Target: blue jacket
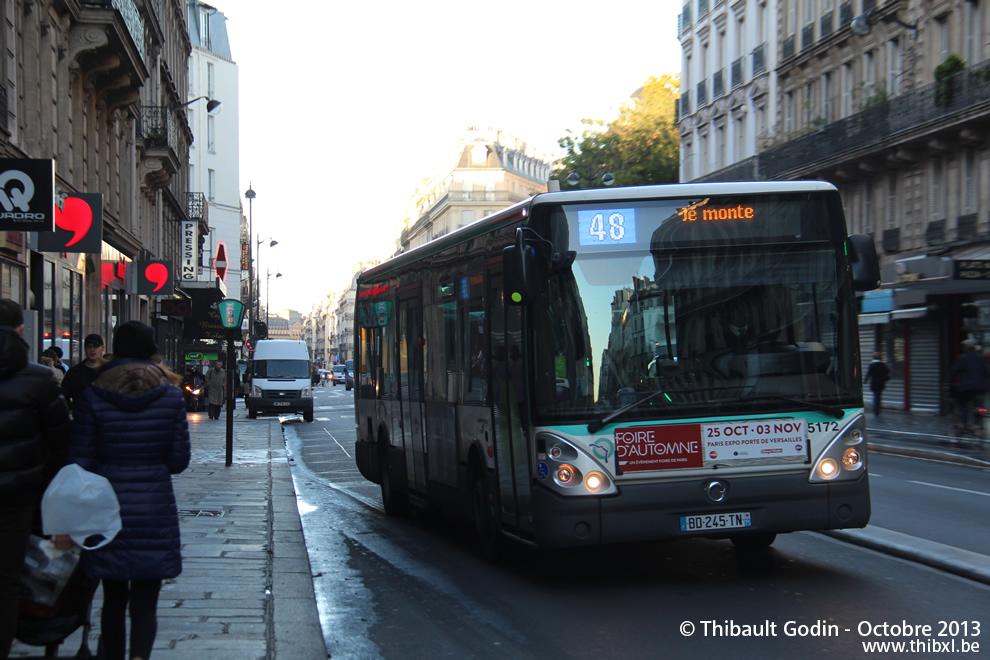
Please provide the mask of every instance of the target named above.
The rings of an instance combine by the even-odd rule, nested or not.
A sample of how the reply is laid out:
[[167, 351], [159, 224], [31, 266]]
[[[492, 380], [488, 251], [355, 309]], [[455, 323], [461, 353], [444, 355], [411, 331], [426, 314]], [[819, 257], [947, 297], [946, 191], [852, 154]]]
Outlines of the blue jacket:
[[83, 552], [82, 566], [88, 575], [95, 578], [117, 580], [151, 580], [177, 577], [182, 569], [178, 516], [171, 475], [184, 471], [190, 461], [190, 443], [183, 395], [162, 369], [150, 361], [117, 358], [105, 365], [93, 385], [82, 393], [76, 404], [69, 460], [92, 472], [105, 476], [112, 484], [120, 503], [122, 528], [114, 540], [101, 549]]
[[959, 355], [955, 364], [950, 371], [949, 379], [950, 384], [955, 383], [959, 392], [984, 391], [988, 390], [988, 367], [985, 358], [979, 351], [967, 350]]

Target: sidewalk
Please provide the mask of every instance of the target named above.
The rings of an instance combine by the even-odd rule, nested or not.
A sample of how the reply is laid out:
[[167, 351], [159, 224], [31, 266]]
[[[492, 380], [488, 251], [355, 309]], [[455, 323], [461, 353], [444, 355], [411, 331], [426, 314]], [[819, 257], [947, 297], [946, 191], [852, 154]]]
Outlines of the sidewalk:
[[914, 413], [884, 410], [878, 418], [867, 409], [867, 438], [871, 452], [893, 454], [951, 462], [979, 467], [990, 467], [990, 427], [983, 433], [983, 437], [958, 437], [954, 434], [951, 416], [940, 416], [933, 413]]
[[[179, 510], [184, 571], [179, 577], [163, 584], [158, 609], [158, 633], [152, 657], [156, 660], [241, 660], [246, 659], [325, 660], [327, 656], [317, 611], [309, 562], [278, 418], [248, 419], [240, 401], [234, 418], [233, 465], [225, 468], [226, 409], [219, 420], [210, 420], [205, 412], [188, 414], [193, 456], [188, 470], [173, 478]], [[93, 605], [89, 647], [96, 654], [102, 593], [98, 590]], [[59, 657], [73, 657], [80, 646], [81, 629], [69, 637], [60, 648]], [[10, 658], [44, 655], [44, 648], [15, 643]]]

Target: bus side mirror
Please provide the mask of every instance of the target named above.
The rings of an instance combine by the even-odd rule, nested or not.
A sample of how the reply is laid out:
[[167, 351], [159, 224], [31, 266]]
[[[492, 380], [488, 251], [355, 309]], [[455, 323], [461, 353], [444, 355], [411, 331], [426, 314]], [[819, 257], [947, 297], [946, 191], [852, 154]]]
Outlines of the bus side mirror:
[[525, 305], [532, 304], [538, 296], [546, 290], [548, 284], [549, 270], [548, 259], [533, 244], [524, 243], [503, 248], [504, 283], [508, 304]]
[[855, 291], [869, 291], [877, 289], [880, 285], [880, 273], [879, 262], [873, 238], [867, 235], [849, 235], [848, 242], [850, 250], [849, 258], [851, 262]]

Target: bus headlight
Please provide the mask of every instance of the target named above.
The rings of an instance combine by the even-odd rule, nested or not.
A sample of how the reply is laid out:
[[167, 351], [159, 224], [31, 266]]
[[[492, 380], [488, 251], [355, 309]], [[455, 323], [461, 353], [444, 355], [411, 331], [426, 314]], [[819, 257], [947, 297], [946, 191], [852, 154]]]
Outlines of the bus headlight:
[[866, 470], [867, 455], [865, 421], [862, 415], [854, 419], [832, 439], [824, 450], [818, 454], [817, 459], [809, 479], [810, 483], [820, 483], [833, 481], [854, 480], [860, 478]]
[[609, 483], [606, 477], [600, 472], [596, 471], [592, 471], [585, 476], [584, 483], [585, 488], [590, 492], [597, 493], [604, 489]]
[[547, 432], [540, 432], [536, 438], [536, 456], [538, 463], [538, 477], [543, 485], [560, 494], [571, 496], [610, 495], [617, 494], [619, 490], [615, 482], [601, 463], [591, 456], [589, 449], [572, 440]]
[[822, 480], [831, 480], [839, 475], [839, 468], [837, 462], [832, 458], [827, 458], [819, 462], [816, 473]]
[[568, 464], [565, 464], [558, 466], [555, 472], [555, 481], [562, 486], [573, 486], [577, 481], [579, 476], [574, 467]]

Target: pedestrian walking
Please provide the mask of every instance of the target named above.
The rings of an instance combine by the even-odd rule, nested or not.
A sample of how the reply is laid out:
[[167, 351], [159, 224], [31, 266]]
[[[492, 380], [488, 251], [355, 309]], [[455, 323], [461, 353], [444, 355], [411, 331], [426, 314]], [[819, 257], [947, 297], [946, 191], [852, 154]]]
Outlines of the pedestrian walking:
[[61, 385], [65, 374], [57, 365], [57, 355], [50, 349], [46, 349], [42, 354], [39, 361], [42, 364], [52, 369], [58, 383]]
[[184, 471], [190, 461], [190, 443], [183, 395], [178, 386], [181, 379], [150, 358], [158, 352], [150, 326], [131, 320], [119, 326], [114, 335], [114, 358], [103, 367], [95, 382], [83, 391], [77, 402], [68, 460], [109, 479], [119, 500], [122, 529], [108, 545], [83, 553], [80, 566], [89, 577], [103, 580], [104, 601], [102, 609], [100, 646], [106, 660], [124, 660], [126, 645], [126, 614], [130, 613], [131, 625], [129, 658], [149, 659], [157, 631], [157, 604], [162, 580], [177, 577], [182, 569], [178, 515], [171, 475]]
[[873, 393], [874, 415], [881, 416], [881, 410], [882, 392], [890, 378], [891, 373], [889, 367], [883, 362], [881, 353], [875, 352], [873, 355], [873, 359], [867, 371], [866, 377], [866, 381], [869, 385]]
[[226, 398], [227, 372], [223, 369], [221, 361], [217, 360], [214, 365], [214, 368], [209, 370], [207, 376], [207, 385], [208, 411], [210, 419], [219, 419], [220, 412], [223, 404]]
[[964, 432], [971, 430], [969, 424], [969, 410], [974, 401], [988, 390], [988, 369], [986, 361], [979, 348], [977, 341], [970, 338], [962, 342], [963, 350], [949, 373], [949, 388], [957, 403], [960, 417], [960, 424]]
[[55, 355], [55, 366], [62, 371], [63, 377], [67, 372], [69, 368], [62, 359], [64, 355], [63, 349], [57, 345], [53, 345], [50, 349]]
[[47, 484], [64, 462], [70, 433], [69, 410], [50, 368], [28, 361], [29, 347], [23, 339], [24, 317], [21, 307], [10, 300], [0, 299], [0, 658], [7, 658], [16, 633], [20, 603], [20, 578], [34, 518]]
[[100, 334], [88, 334], [84, 341], [84, 349], [86, 357], [83, 361], [72, 366], [66, 374], [62, 382], [63, 393], [69, 403], [70, 408], [74, 407], [75, 402], [85, 389], [89, 387], [97, 378], [100, 370], [107, 362], [104, 356], [104, 342]]

